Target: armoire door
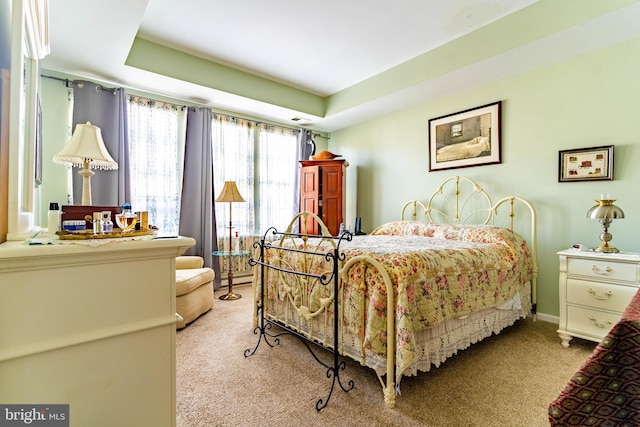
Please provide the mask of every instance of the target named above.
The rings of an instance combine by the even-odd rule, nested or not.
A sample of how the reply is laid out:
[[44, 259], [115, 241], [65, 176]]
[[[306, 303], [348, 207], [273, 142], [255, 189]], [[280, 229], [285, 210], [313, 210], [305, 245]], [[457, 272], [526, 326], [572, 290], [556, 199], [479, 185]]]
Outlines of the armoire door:
[[[301, 169], [301, 179], [300, 181], [301, 191], [300, 210], [314, 213], [319, 216], [321, 216], [320, 208], [321, 204], [320, 181], [320, 166], [303, 166]], [[316, 223], [310, 219], [307, 220], [306, 228], [301, 225], [301, 232], [306, 231], [307, 234], [318, 234], [318, 228]]]

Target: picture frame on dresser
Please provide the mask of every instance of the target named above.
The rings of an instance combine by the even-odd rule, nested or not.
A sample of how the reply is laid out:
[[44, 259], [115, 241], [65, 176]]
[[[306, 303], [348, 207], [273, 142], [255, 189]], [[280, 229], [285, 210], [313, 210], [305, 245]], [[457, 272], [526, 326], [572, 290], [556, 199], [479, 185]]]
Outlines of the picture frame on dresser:
[[588, 181], [609, 180], [613, 180], [614, 145], [564, 150], [559, 151], [559, 165], [558, 182]]

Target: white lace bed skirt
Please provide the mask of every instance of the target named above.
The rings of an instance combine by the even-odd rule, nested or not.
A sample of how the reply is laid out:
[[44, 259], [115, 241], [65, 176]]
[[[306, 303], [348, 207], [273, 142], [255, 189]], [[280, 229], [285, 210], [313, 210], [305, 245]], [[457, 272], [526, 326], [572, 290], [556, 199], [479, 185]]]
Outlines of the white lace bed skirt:
[[[418, 348], [418, 358], [402, 372], [395, 372], [396, 389], [402, 376], [416, 375], [420, 371], [425, 372], [440, 365], [458, 352], [485, 338], [498, 333], [518, 320], [526, 317], [531, 314], [531, 289], [530, 282], [510, 300], [497, 307], [449, 320], [416, 333], [416, 341]], [[273, 300], [264, 314], [269, 318], [283, 323], [328, 348], [332, 347], [333, 340], [332, 323], [330, 319], [324, 318], [309, 322], [301, 318], [288, 308], [288, 304]], [[371, 368], [381, 377], [387, 374], [386, 358], [366, 350], [363, 358], [361, 338], [341, 331], [340, 346], [340, 354], [349, 357], [362, 364]]]
[[[397, 389], [402, 376], [410, 376], [415, 375], [420, 371], [425, 372], [440, 365], [459, 351], [467, 348], [483, 339], [495, 334], [512, 325], [518, 320], [525, 318], [531, 314], [531, 290], [530, 283], [527, 283], [524, 289], [510, 300], [497, 307], [488, 309], [459, 318], [451, 319], [443, 323], [421, 331], [416, 334], [419, 357], [402, 372], [396, 372], [395, 379]], [[386, 359], [380, 356], [368, 354], [364, 364], [375, 370], [378, 376], [386, 375]], [[360, 361], [357, 347], [345, 346], [343, 354]]]

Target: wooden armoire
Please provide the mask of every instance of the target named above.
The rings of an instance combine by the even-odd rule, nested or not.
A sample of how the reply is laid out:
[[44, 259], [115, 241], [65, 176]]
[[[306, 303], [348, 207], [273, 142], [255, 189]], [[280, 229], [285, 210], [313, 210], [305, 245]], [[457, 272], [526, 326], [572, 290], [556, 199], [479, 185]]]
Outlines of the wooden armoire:
[[[344, 223], [345, 205], [345, 183], [347, 162], [343, 159], [334, 159], [332, 160], [306, 160], [300, 161], [300, 186], [301, 190], [300, 205], [300, 210], [314, 213], [320, 217], [332, 235], [339, 235], [340, 225]], [[307, 227], [307, 234], [318, 234], [320, 230], [311, 220]]]

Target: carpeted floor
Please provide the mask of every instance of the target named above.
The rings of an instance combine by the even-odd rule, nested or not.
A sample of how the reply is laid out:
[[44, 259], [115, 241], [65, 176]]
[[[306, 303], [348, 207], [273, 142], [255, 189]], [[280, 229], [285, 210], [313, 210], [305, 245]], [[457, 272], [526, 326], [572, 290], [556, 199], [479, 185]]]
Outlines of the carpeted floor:
[[[251, 286], [234, 286], [234, 291], [244, 296], [237, 301], [223, 301], [216, 298], [227, 291], [217, 291], [213, 309], [177, 333], [177, 423], [179, 427], [212, 426], [391, 426], [548, 426], [547, 409], [569, 379], [595, 347], [595, 343], [574, 339], [569, 349], [563, 348], [555, 332], [557, 325], [540, 321], [523, 320], [497, 336], [493, 336], [463, 351], [440, 366], [417, 376], [403, 378], [401, 386], [402, 395], [398, 396], [396, 408], [388, 409], [384, 404], [381, 385], [373, 371], [347, 358], [347, 368], [340, 373], [343, 381], [354, 380], [355, 388], [348, 393], [335, 389], [326, 408], [318, 413], [315, 408], [316, 400], [327, 396], [332, 382], [325, 376], [325, 368], [318, 364], [296, 338], [284, 337], [278, 346], [271, 348], [262, 343], [255, 355], [245, 358], [244, 351], [255, 347], [259, 336], [253, 334]], [[320, 353], [331, 363], [329, 353]]]

